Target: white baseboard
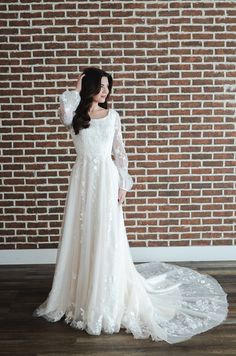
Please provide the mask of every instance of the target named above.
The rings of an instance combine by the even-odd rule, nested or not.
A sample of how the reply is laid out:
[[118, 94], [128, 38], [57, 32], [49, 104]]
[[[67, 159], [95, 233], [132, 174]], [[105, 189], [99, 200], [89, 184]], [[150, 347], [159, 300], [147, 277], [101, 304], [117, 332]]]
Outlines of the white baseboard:
[[[131, 247], [130, 250], [134, 262], [148, 262], [152, 261], [169, 262], [174, 262], [179, 261], [183, 262], [196, 261], [232, 261], [236, 260], [236, 246], [190, 246], [188, 247], [136, 247]], [[25, 250], [0, 250], [0, 265], [42, 264], [54, 264], [56, 260], [57, 249], [27, 249]]]

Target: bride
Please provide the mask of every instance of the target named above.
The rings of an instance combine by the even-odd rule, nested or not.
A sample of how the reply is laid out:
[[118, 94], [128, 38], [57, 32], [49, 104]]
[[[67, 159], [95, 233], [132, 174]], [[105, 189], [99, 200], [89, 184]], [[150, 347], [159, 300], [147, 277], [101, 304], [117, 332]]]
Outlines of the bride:
[[63, 316], [65, 322], [74, 328], [84, 330], [93, 335], [118, 333], [122, 328], [137, 339], [150, 338], [154, 341], [164, 340], [169, 343], [175, 343], [189, 339], [194, 335], [204, 332], [220, 324], [226, 319], [228, 311], [227, 295], [217, 281], [211, 276], [201, 274], [189, 268], [153, 261], [135, 266], [131, 256], [125, 228], [122, 206], [126, 195], [133, 187], [133, 180], [128, 171], [128, 160], [122, 137], [121, 120], [119, 112], [107, 106], [113, 83], [111, 74], [95, 67], [88, 67], [80, 74], [75, 90], [65, 90], [60, 96], [60, 106], [59, 113], [61, 121], [68, 129], [74, 144], [77, 156], [70, 175], [62, 226], [57, 255], [52, 287], [45, 301], [35, 309], [33, 315], [42, 317], [51, 322], [59, 321]]

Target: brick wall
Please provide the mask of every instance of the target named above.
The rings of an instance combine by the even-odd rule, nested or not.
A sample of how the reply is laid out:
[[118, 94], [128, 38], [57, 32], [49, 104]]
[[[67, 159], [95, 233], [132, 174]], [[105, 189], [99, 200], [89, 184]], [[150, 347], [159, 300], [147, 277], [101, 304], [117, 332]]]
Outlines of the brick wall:
[[111, 105], [122, 115], [123, 135], [129, 160], [129, 171], [135, 181], [134, 189], [127, 194], [123, 207], [130, 246], [231, 245], [235, 243], [235, 212], [236, 208], [235, 169], [236, 15], [236, 1], [40, 1], [12, 1], [0, 3], [1, 23], [1, 117], [2, 121], [1, 160], [1, 249], [27, 249], [57, 247], [70, 172], [75, 158], [75, 151], [68, 133], [57, 118], [58, 96], [67, 87], [73, 89], [77, 74], [89, 65], [101, 66], [115, 77]]

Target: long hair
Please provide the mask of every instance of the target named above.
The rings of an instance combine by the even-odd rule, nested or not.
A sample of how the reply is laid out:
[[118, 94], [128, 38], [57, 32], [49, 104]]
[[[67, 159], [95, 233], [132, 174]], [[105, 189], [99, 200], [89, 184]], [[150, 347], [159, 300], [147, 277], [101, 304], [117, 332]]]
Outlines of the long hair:
[[75, 134], [77, 135], [81, 129], [89, 128], [90, 117], [88, 113], [92, 105], [93, 97], [97, 95], [101, 90], [101, 78], [105, 76], [108, 78], [108, 86], [109, 92], [104, 102], [98, 104], [101, 108], [107, 109], [108, 105], [107, 101], [109, 98], [112, 87], [113, 81], [112, 76], [108, 73], [98, 68], [94, 67], [89, 67], [84, 69], [82, 73], [86, 75], [82, 78], [80, 95], [81, 99], [79, 104], [75, 111], [75, 114], [73, 118], [72, 124]]

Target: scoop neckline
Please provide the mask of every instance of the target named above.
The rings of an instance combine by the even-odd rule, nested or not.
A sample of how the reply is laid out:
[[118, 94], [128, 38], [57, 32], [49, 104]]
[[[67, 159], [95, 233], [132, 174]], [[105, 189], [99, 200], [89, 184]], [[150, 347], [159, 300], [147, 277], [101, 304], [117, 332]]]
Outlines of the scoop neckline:
[[97, 119], [97, 121], [105, 119], [109, 116], [110, 110], [109, 108], [108, 111], [108, 112], [106, 116], [101, 118], [90, 118], [90, 120], [96, 121]]

